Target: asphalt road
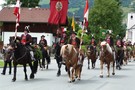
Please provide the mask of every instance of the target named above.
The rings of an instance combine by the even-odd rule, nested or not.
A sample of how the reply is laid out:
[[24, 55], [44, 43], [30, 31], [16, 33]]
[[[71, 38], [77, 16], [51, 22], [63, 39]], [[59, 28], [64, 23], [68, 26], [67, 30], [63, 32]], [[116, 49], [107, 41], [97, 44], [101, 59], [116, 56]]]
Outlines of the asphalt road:
[[[35, 75], [35, 79], [26, 81], [24, 79], [24, 74], [23, 69], [22, 67], [18, 67], [17, 74], [17, 78], [16, 82], [12, 82], [11, 79], [12, 81], [13, 74], [10, 75], [9, 76], [7, 72], [6, 75], [0, 75], [0, 90], [135, 90], [135, 61], [129, 62], [130, 63], [126, 66], [124, 66], [123, 65], [122, 70], [116, 70], [116, 75], [114, 76], [106, 77], [106, 68], [104, 68], [104, 77], [102, 78], [99, 77], [100, 72], [99, 65], [99, 61], [97, 61], [95, 69], [92, 69], [88, 70], [87, 67], [87, 60], [85, 59], [82, 73], [82, 77], [80, 81], [77, 80], [73, 83], [69, 83], [68, 80], [68, 76], [64, 69], [64, 65], [62, 68], [62, 75], [59, 77], [56, 76], [57, 70], [57, 65], [55, 61], [56, 60], [52, 60], [48, 70], [38, 70], [37, 74]], [[27, 68], [28, 76], [30, 73], [30, 71], [28, 66]], [[2, 68], [0, 68], [0, 72], [2, 72]], [[8, 68], [7, 71], [8, 73]]]

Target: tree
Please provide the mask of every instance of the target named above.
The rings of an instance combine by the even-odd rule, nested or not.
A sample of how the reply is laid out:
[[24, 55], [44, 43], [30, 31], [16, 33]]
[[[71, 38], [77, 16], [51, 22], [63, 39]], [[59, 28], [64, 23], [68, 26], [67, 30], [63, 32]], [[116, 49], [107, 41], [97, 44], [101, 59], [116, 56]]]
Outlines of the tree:
[[[34, 7], [39, 6], [39, 1], [41, 0], [20, 0], [21, 4], [22, 2], [21, 7]], [[16, 0], [4, 0], [8, 3], [5, 5], [10, 5], [14, 4], [15, 5], [16, 4]]]
[[108, 30], [112, 30], [114, 35], [115, 36], [119, 34], [121, 34], [121, 32], [122, 32], [126, 29], [123, 29], [122, 21], [123, 19], [123, 12], [121, 8], [120, 9], [121, 4], [120, 4], [119, 0], [95, 0], [94, 5], [91, 9], [89, 15], [89, 27], [91, 31], [91, 32], [95, 34], [95, 37], [99, 39], [100, 37], [100, 31], [101, 29]]

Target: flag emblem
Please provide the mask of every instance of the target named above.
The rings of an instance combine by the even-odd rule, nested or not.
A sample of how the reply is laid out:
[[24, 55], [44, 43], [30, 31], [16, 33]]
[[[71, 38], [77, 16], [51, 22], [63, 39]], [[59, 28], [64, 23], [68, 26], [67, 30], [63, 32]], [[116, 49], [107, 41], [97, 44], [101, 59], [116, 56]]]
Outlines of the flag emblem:
[[63, 6], [61, 2], [59, 0], [56, 4], [56, 9], [57, 11], [61, 11]]

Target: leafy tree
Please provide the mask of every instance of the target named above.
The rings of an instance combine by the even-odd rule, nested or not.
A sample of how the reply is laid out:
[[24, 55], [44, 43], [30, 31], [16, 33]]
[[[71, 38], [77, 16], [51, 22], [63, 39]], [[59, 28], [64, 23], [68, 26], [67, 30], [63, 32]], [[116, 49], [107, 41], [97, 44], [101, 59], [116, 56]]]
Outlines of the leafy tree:
[[124, 36], [123, 33], [120, 33], [126, 30], [124, 29], [122, 24], [123, 16], [123, 12], [121, 8], [120, 9], [121, 4], [120, 4], [119, 0], [95, 0], [94, 5], [91, 9], [89, 15], [89, 27], [91, 31], [91, 33], [93, 33], [98, 40], [100, 37], [100, 30], [103, 29], [108, 30], [112, 30], [114, 37], [119, 34], [119, 35], [123, 34], [121, 35]]
[[[34, 7], [39, 6], [39, 1], [41, 0], [20, 0], [21, 4], [22, 2], [21, 7]], [[8, 3], [6, 4], [9, 5], [16, 4], [16, 0], [4, 0]]]

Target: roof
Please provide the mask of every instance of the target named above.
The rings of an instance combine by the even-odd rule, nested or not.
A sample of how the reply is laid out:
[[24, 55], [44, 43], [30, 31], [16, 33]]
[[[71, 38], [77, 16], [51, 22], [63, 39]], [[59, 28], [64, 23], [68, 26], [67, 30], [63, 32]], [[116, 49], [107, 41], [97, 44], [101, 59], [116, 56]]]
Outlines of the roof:
[[[46, 8], [21, 8], [20, 12], [21, 10], [20, 18], [20, 22], [31, 22], [40, 23], [38, 22], [43, 23], [47, 23], [48, 21], [49, 16], [50, 12], [50, 10]], [[16, 21], [16, 17], [13, 13], [14, 9], [13, 7], [4, 7], [0, 12], [0, 21], [3, 22], [15, 22]]]

